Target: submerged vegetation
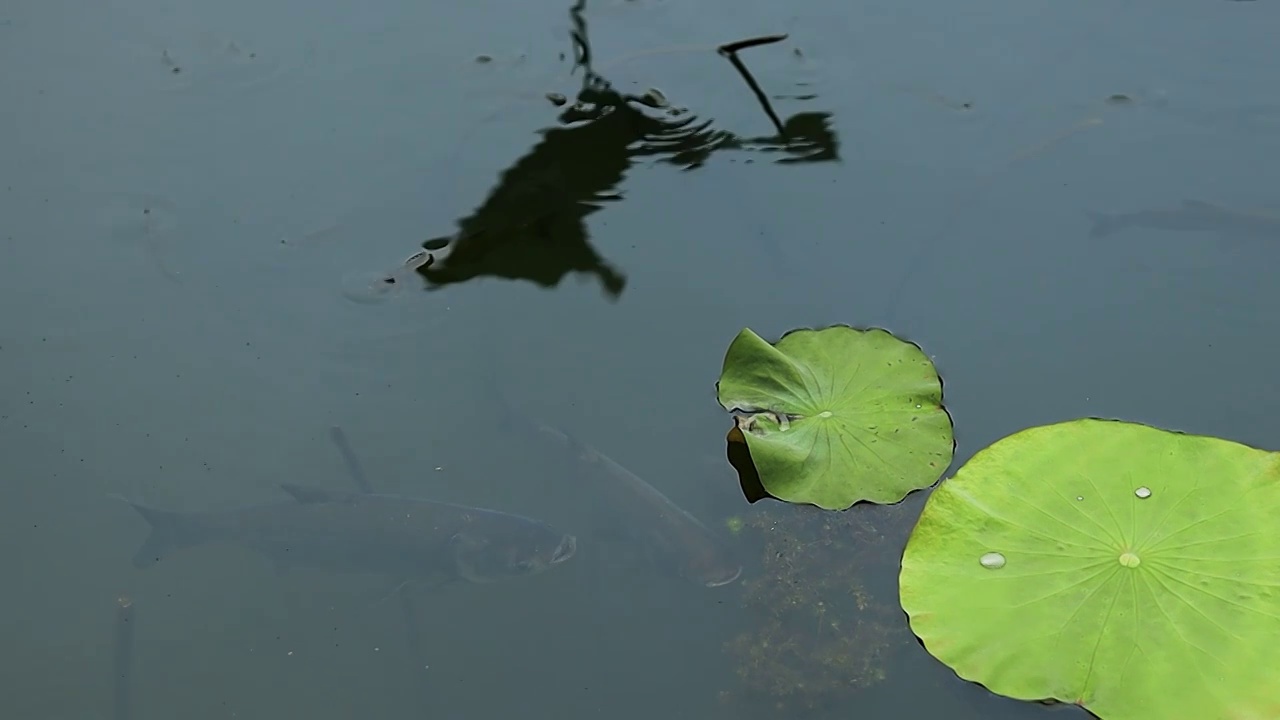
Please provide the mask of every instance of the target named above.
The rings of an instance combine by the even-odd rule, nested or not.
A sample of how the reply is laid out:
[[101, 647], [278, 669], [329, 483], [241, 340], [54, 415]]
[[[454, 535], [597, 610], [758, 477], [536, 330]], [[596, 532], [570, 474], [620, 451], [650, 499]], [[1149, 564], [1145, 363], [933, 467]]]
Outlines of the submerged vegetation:
[[910, 637], [890, 588], [874, 591], [874, 578], [893, 578], [897, 547], [903, 543], [910, 521], [898, 505], [873, 514], [867, 505], [837, 514], [811, 507], [777, 504], [742, 520], [739, 536], [744, 545], [759, 549], [758, 569], [744, 584], [743, 604], [750, 626], [725, 645], [742, 683], [739, 689], [724, 693], [726, 702], [791, 715], [836, 706], [885, 679], [889, 656]]

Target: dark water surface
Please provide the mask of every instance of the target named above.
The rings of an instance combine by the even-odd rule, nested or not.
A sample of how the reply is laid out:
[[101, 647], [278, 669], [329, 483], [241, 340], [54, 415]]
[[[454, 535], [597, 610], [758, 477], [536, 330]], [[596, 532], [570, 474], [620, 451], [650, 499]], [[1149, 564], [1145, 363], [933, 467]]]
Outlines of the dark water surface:
[[[0, 10], [0, 378], [0, 530], [5, 638], [0, 687], [13, 718], [111, 717], [115, 598], [132, 598], [132, 711], [137, 718], [422, 717], [686, 718], [797, 717], [803, 699], [744, 684], [745, 636], [762, 619], [747, 590], [769, 574], [768, 524], [812, 522], [803, 510], [745, 504], [723, 455], [727, 423], [713, 393], [725, 347], [744, 325], [771, 339], [793, 326], [884, 325], [935, 355], [957, 431], [957, 462], [1015, 429], [1086, 415], [1119, 417], [1276, 448], [1280, 231], [1280, 86], [1273, 82], [1280, 6], [1266, 2], [783, 3], [671, 0], [592, 2], [581, 12], [594, 71], [622, 95], [657, 90], [678, 113], [650, 107], [550, 134], [583, 90], [569, 4], [543, 1], [115, 3], [12, 2]], [[598, 513], [553, 449], [506, 431], [493, 391], [613, 458], [720, 533], [727, 517], [745, 518], [743, 581], [709, 589], [661, 573], [621, 545], [580, 541], [580, 556], [545, 573], [504, 584], [409, 589], [422, 656], [411, 662], [393, 580], [298, 570], [280, 576], [249, 550], [193, 548], [142, 572], [128, 562], [147, 527], [116, 495], [186, 511], [281, 499], [278, 482], [353, 490], [327, 432], [343, 426], [377, 490], [506, 510], [576, 529]], [[858, 509], [848, 517], [881, 523], [856, 572], [896, 633], [896, 650], [868, 664], [880, 678], [815, 717], [1085, 718], [1080, 710], [1009, 701], [959, 680], [910, 639], [894, 596], [897, 554], [926, 493], [892, 512]], [[787, 39], [741, 53], [792, 138], [786, 143], [717, 44], [784, 32]], [[461, 232], [424, 276], [398, 265], [428, 239], [455, 235]]]

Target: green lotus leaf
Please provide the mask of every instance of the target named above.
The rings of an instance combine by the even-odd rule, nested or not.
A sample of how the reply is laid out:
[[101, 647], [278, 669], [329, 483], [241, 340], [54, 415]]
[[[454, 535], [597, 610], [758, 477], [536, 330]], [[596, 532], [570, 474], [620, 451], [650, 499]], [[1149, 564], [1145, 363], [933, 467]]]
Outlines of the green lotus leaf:
[[745, 412], [737, 420], [763, 487], [777, 499], [832, 509], [845, 509], [862, 500], [888, 504], [902, 500], [909, 492], [932, 485], [949, 465], [954, 447], [951, 418], [943, 408], [941, 381], [931, 361], [919, 347], [880, 329], [859, 330], [843, 325], [823, 329], [791, 331], [773, 346], [748, 329], [742, 330], [728, 349], [718, 387], [718, 401], [727, 410]]
[[1280, 455], [1215, 438], [1177, 433], [1127, 422], [1083, 419], [1020, 431], [979, 452], [931, 494], [904, 552], [900, 576], [901, 602], [926, 649], [962, 677], [1012, 698], [1072, 702], [1107, 720], [1280, 718], [1280, 473]]

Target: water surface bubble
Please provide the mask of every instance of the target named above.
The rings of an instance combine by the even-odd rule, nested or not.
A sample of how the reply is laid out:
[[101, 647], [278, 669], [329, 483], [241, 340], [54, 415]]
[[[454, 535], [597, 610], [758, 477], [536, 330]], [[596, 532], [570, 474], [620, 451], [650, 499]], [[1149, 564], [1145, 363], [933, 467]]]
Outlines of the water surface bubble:
[[995, 552], [990, 552], [981, 556], [980, 563], [984, 568], [991, 569], [998, 569], [1003, 567], [1006, 563], [1006, 559], [1001, 553]]

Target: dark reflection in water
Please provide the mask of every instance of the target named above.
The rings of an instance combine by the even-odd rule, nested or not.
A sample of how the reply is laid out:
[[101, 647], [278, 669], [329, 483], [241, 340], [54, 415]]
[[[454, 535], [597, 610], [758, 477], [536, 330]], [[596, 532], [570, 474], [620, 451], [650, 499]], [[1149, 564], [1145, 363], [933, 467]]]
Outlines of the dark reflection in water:
[[[430, 290], [484, 276], [530, 281], [547, 288], [554, 287], [570, 272], [595, 275], [610, 299], [616, 299], [626, 286], [626, 275], [602, 257], [590, 243], [585, 218], [622, 197], [616, 189], [635, 160], [647, 158], [689, 169], [701, 167], [714, 152], [724, 149], [780, 153], [779, 163], [812, 162], [838, 160], [838, 143], [827, 113], [805, 112], [780, 121], [730, 45], [720, 51], [740, 70], [778, 130], [773, 136], [742, 137], [718, 128], [683, 109], [672, 107], [660, 93], [652, 90], [641, 96], [622, 94], [592, 68], [586, 21], [583, 16], [584, 0], [570, 8], [576, 67], [585, 70], [581, 90], [558, 116], [559, 125], [539, 131], [543, 139], [504, 172], [486, 200], [470, 216], [460, 219], [454, 236], [434, 238], [422, 244], [427, 249], [451, 248], [439, 262], [418, 268]], [[779, 37], [737, 44], [742, 47], [783, 39]]]
[[753, 504], [761, 500], [774, 497], [764, 487], [754, 463], [742, 432], [736, 423], [726, 436], [726, 455], [729, 463], [739, 475], [740, 486], [745, 498], [749, 503]]

